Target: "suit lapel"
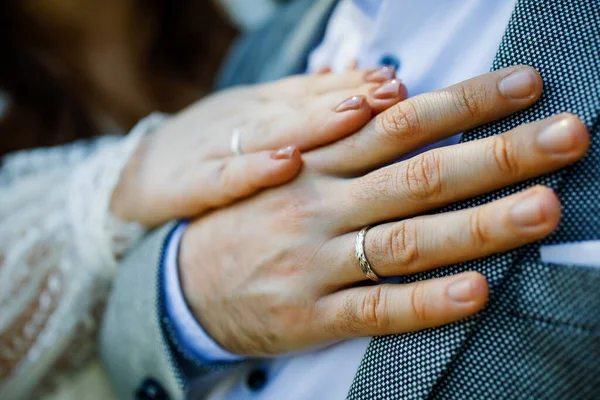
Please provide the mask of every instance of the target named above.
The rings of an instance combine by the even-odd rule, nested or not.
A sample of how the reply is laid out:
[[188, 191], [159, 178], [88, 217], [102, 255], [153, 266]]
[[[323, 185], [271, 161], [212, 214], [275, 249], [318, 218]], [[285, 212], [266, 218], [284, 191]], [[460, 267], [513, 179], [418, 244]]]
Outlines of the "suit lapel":
[[[530, 65], [540, 71], [545, 83], [544, 94], [538, 103], [529, 109], [498, 122], [487, 125], [465, 134], [463, 141], [477, 140], [492, 135], [502, 133], [519, 125], [563, 112], [570, 112], [578, 115], [590, 130], [597, 124], [600, 110], [600, 75], [597, 71], [600, 65], [600, 6], [596, 1], [582, 0], [519, 0], [516, 6], [493, 64], [493, 70], [520, 64]], [[432, 396], [436, 388], [477, 326], [482, 314], [444, 327], [407, 334], [373, 338], [360, 365], [347, 399], [426, 398]], [[445, 276], [468, 270], [476, 270], [487, 276], [491, 289], [490, 304], [495, 301], [503, 284], [523, 255], [523, 248], [510, 252], [405, 278], [403, 282], [408, 282]], [[474, 207], [538, 184], [546, 185], [558, 192], [567, 168], [549, 175], [450, 206], [440, 212], [445, 212]]]
[[218, 90], [238, 85], [253, 84], [275, 80], [291, 75], [305, 72], [309, 54], [320, 42], [324, 35], [328, 20], [338, 0], [296, 0], [279, 8], [279, 10], [262, 29], [245, 35], [237, 42], [234, 48], [230, 53], [220, 72], [216, 86]]

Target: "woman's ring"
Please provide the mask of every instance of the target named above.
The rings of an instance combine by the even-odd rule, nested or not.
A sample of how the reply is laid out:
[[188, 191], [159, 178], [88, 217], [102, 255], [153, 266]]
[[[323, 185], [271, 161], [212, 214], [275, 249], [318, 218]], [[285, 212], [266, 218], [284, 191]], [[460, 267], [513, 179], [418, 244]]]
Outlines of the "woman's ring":
[[230, 148], [233, 154], [237, 156], [240, 156], [244, 154], [242, 150], [241, 143], [241, 130], [239, 129], [235, 129], [231, 137], [230, 146]]

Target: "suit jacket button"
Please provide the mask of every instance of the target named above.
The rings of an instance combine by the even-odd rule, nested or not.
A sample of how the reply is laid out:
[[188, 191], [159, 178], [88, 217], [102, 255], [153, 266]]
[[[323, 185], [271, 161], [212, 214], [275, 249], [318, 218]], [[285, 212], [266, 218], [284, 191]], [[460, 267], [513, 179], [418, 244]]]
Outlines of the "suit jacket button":
[[146, 378], [143, 382], [137, 389], [135, 393], [135, 400], [169, 400], [169, 396], [162, 386], [156, 380], [152, 378]]
[[265, 387], [267, 383], [267, 373], [263, 368], [258, 368], [251, 371], [246, 380], [247, 385], [250, 390], [255, 391], [259, 391]]
[[384, 54], [381, 58], [379, 62], [380, 65], [393, 66], [397, 71], [401, 68], [399, 67], [401, 66], [400, 61], [395, 55], [391, 54]]

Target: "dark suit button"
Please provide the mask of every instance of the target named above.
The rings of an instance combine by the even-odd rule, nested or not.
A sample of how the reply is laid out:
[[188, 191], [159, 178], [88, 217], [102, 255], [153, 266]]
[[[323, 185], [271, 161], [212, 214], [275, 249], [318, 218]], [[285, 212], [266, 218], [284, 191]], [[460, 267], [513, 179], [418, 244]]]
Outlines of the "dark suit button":
[[392, 66], [398, 71], [400, 68], [400, 60], [395, 56], [391, 54], [386, 54], [381, 57], [381, 58], [379, 62], [380, 65]]
[[263, 369], [253, 369], [248, 376], [246, 382], [248, 387], [253, 391], [259, 391], [264, 388], [267, 382], [268, 377], [267, 376], [267, 372]]
[[162, 386], [156, 380], [151, 378], [147, 378], [137, 389], [135, 393], [135, 400], [169, 400], [169, 396]]

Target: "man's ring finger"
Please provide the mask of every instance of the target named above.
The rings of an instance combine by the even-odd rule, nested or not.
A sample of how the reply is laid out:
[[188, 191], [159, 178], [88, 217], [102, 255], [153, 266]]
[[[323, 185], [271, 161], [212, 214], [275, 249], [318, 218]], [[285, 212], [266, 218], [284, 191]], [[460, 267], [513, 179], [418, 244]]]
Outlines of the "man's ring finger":
[[374, 272], [366, 256], [364, 243], [366, 234], [370, 227], [365, 227], [356, 235], [355, 244], [355, 254], [360, 268], [364, 275], [369, 279], [376, 282], [380, 279], [378, 275]]

